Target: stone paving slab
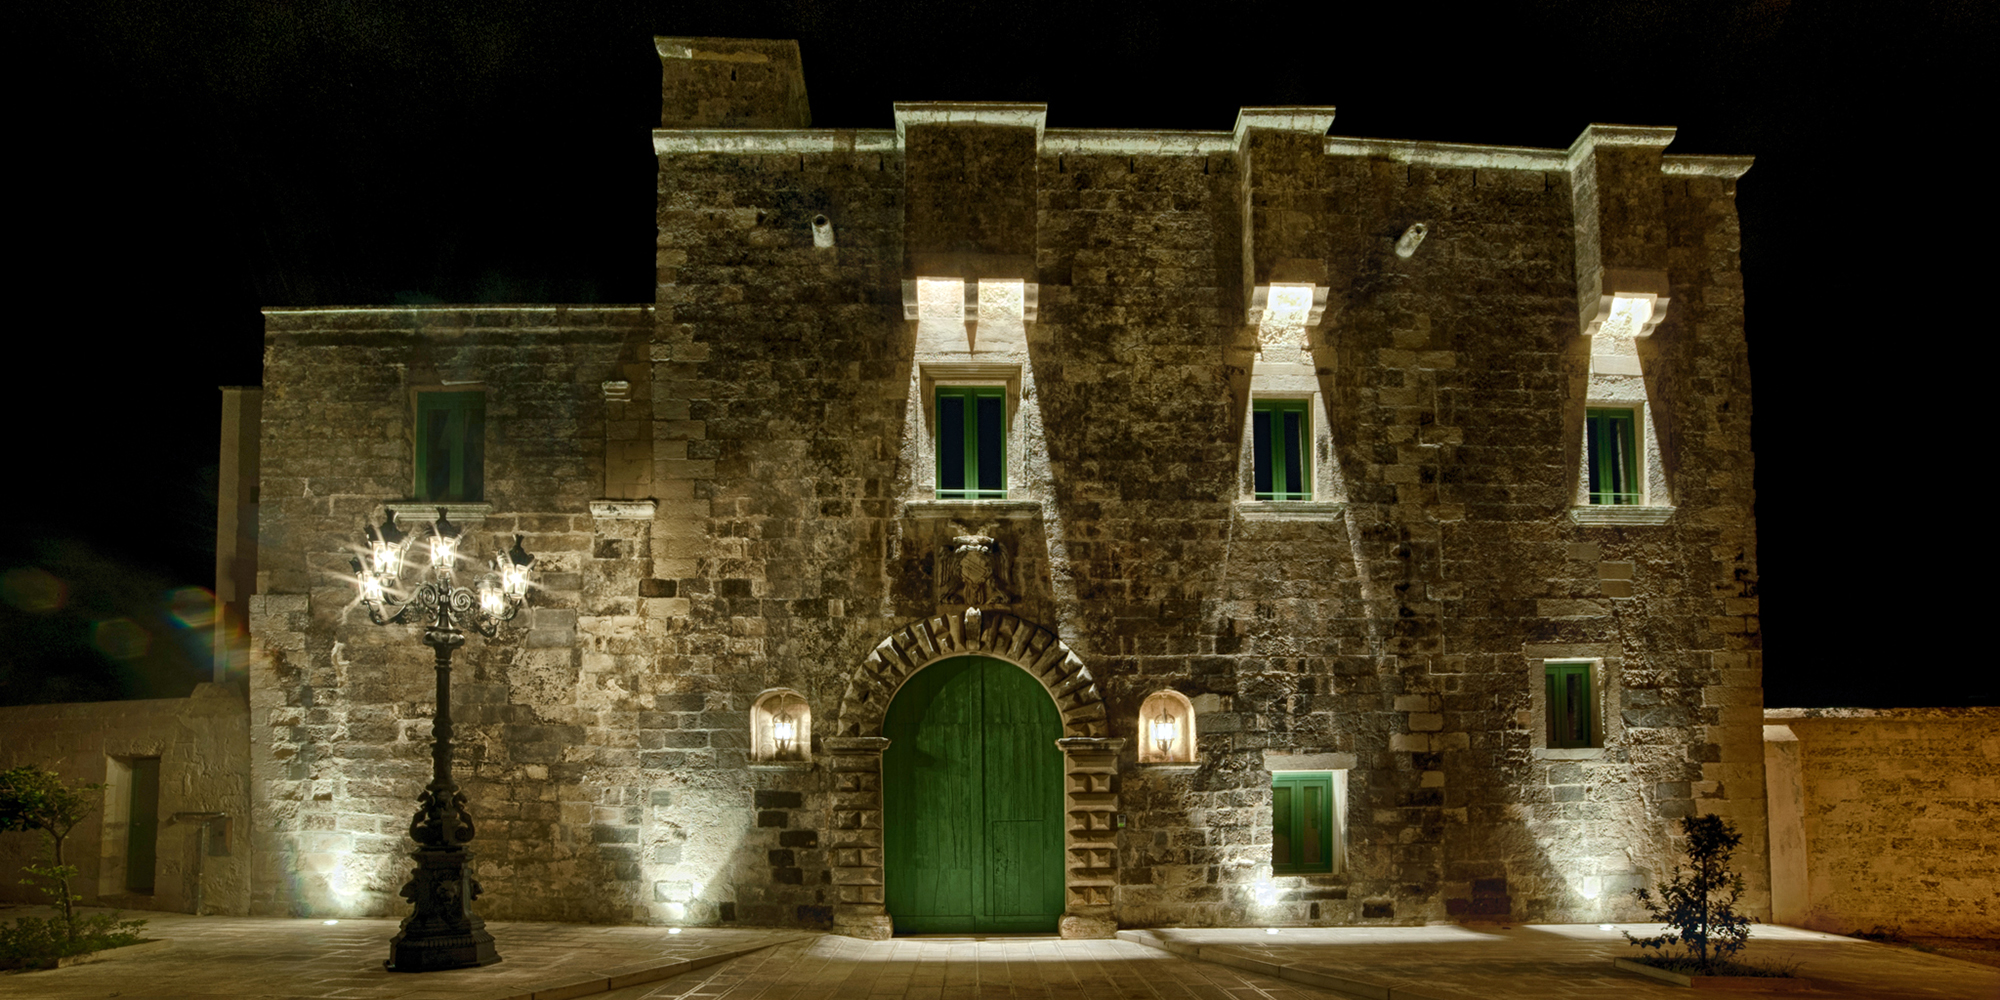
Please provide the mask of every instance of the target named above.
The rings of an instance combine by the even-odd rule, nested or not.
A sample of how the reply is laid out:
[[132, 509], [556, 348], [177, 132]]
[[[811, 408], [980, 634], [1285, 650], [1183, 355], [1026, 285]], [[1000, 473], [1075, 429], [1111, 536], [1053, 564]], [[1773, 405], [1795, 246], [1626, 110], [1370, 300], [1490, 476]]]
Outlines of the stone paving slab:
[[[1623, 939], [1622, 929], [1643, 937], [1659, 933], [1658, 924], [1512, 925], [1367, 928], [1165, 929], [1120, 932], [1120, 938], [1190, 958], [1224, 964], [1373, 1000], [1502, 1000], [1519, 996], [1583, 1000], [1687, 996], [1685, 989], [1614, 969], [1611, 961], [1640, 953]], [[1811, 995], [1859, 1000], [1995, 1000], [2000, 997], [2000, 969], [1819, 932], [1775, 925], [1755, 925], [1743, 956], [1758, 960], [1799, 963], [1799, 974], [1815, 982]]]
[[815, 940], [792, 942], [665, 982], [602, 995], [602, 1000], [929, 1000], [1023, 998], [1038, 1000], [1344, 1000], [1343, 995], [1219, 965], [1186, 960], [1161, 951], [1117, 940], [1064, 941], [1053, 937], [997, 936], [978, 938], [915, 937], [873, 943], [829, 935]]
[[[0, 997], [72, 998], [77, 997], [164, 998], [358, 998], [362, 1000], [561, 1000], [672, 977], [809, 934], [793, 930], [693, 928], [671, 935], [667, 928], [516, 922], [488, 923], [503, 962], [485, 967], [412, 974], [387, 972], [382, 966], [399, 919], [292, 920], [271, 918], [195, 917], [183, 914], [145, 913], [147, 936], [172, 940], [172, 948], [155, 956], [0, 976]], [[0, 912], [0, 920], [37, 911], [21, 908]]]

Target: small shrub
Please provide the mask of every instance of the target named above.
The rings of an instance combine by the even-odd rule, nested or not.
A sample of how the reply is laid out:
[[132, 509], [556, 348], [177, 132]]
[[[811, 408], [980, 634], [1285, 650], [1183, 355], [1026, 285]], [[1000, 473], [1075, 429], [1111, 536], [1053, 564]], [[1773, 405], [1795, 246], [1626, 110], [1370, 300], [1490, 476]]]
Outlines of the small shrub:
[[1714, 975], [1719, 964], [1728, 963], [1748, 939], [1750, 919], [1734, 909], [1746, 885], [1742, 876], [1727, 866], [1742, 838], [1730, 824], [1713, 814], [1697, 817], [1689, 816], [1682, 820], [1690, 869], [1676, 864], [1669, 878], [1657, 884], [1658, 902], [1644, 886], [1633, 890], [1635, 897], [1653, 917], [1669, 926], [1666, 933], [1645, 939], [1623, 932], [1632, 945], [1656, 950], [1659, 954], [1648, 958], [1648, 964], [1667, 969], [1667, 962], [1686, 962], [1695, 974]]
[[59, 958], [138, 942], [143, 920], [119, 921], [115, 915], [78, 916], [73, 905], [84, 897], [71, 891], [71, 882], [79, 876], [79, 869], [64, 862], [64, 844], [74, 828], [86, 818], [93, 806], [91, 793], [103, 787], [98, 784], [69, 785], [57, 774], [31, 765], [0, 771], [0, 831], [42, 831], [53, 864], [31, 864], [22, 869], [33, 878], [21, 880], [23, 884], [35, 885], [58, 905], [59, 915], [47, 918], [19, 917], [9, 926], [0, 926], [0, 964], [49, 965]]
[[1717, 960], [1705, 969], [1693, 958], [1685, 956], [1670, 957], [1648, 956], [1640, 960], [1651, 967], [1686, 975], [1715, 975], [1739, 977], [1784, 978], [1795, 977], [1801, 963], [1796, 961], [1768, 961], [1741, 959]]
[[63, 916], [39, 917], [20, 917], [8, 924], [0, 924], [0, 967], [19, 966], [34, 968], [53, 966], [61, 958], [139, 943], [145, 920], [119, 920], [117, 914], [93, 914], [67, 919]]

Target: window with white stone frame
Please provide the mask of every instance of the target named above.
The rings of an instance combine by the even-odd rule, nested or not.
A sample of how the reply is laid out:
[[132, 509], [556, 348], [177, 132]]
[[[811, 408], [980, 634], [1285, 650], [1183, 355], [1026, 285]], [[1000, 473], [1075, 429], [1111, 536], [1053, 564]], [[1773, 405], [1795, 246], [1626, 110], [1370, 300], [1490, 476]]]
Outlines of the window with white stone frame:
[[1539, 759], [1590, 759], [1603, 756], [1606, 747], [1622, 735], [1622, 721], [1616, 711], [1623, 693], [1620, 689], [1620, 660], [1616, 648], [1593, 644], [1529, 647], [1527, 658], [1528, 709], [1519, 718], [1519, 723], [1529, 730], [1531, 754]]
[[1578, 445], [1571, 518], [1581, 523], [1634, 524], [1663, 523], [1673, 513], [1641, 344], [1659, 320], [1653, 311], [1664, 304], [1657, 296], [1615, 295], [1604, 319], [1588, 333], [1590, 360]]
[[1021, 366], [1007, 363], [932, 362], [919, 365], [925, 433], [918, 440], [921, 476], [919, 497], [944, 501], [994, 501], [1024, 498], [1020, 420]]
[[1340, 873], [1346, 871], [1348, 820], [1348, 777], [1358, 758], [1352, 753], [1304, 753], [1264, 750], [1265, 768], [1271, 774], [1272, 802], [1272, 839], [1271, 872], [1273, 877]]
[[968, 503], [986, 508], [975, 519], [1037, 509], [1035, 484], [1047, 479], [1038, 405], [1027, 372], [1026, 327], [1034, 318], [1034, 285], [1020, 281], [921, 278], [905, 283], [906, 317], [916, 322], [908, 417], [903, 443], [905, 466], [912, 473], [898, 484], [909, 510], [964, 510]]

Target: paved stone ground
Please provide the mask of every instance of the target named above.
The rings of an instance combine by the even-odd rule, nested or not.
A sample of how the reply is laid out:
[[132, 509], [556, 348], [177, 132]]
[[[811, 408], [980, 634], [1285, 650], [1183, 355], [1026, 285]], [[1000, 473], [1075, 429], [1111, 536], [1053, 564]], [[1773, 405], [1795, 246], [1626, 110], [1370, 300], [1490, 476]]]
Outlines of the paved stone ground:
[[[1118, 942], [1071, 942], [1026, 938], [949, 939], [925, 938], [867, 943], [834, 937], [795, 942], [663, 982], [605, 994], [607, 1000], [930, 1000], [955, 997], [1122, 998], [1372, 998], [1453, 1000], [1461, 997], [1578, 999], [1688, 998], [1687, 990], [1614, 970], [1610, 959], [1635, 953], [1615, 927], [1568, 926], [1288, 929], [1274, 935], [1255, 929], [1125, 931]], [[2000, 997], [2000, 970], [1817, 932], [1770, 926], [1757, 928], [1748, 956], [1798, 963], [1817, 988], [1799, 996], [1861, 1000], [1993, 1000]], [[1176, 960], [1165, 948], [1184, 955], [1196, 950], [1209, 961]], [[1650, 925], [1619, 925], [1643, 934], [1658, 930]], [[1279, 976], [1324, 977], [1317, 985]]]
[[[1255, 929], [1126, 931], [1120, 936], [1169, 948], [1177, 953], [1282, 974], [1284, 969], [1353, 980], [1360, 995], [1387, 988], [1395, 997], [1478, 998], [1545, 997], [1552, 998], [1687, 997], [1684, 988], [1650, 981], [1612, 968], [1611, 959], [1637, 955], [1620, 931], [1646, 936], [1659, 933], [1660, 924], [1534, 925], [1460, 927], [1284, 929], [1275, 934]], [[1799, 963], [1798, 974], [1815, 984], [1808, 996], [1884, 1000], [1995, 1000], [2000, 997], [2000, 969], [1834, 935], [1782, 926], [1756, 925], [1742, 956], [1753, 960]]]
[[[1610, 959], [1634, 953], [1617, 932], [1592, 925], [1391, 928], [1158, 930], [1122, 932], [1116, 941], [1063, 941], [1046, 937], [912, 938], [875, 942], [779, 930], [695, 929], [671, 936], [662, 928], [526, 923], [489, 924], [505, 961], [486, 968], [401, 976], [380, 969], [395, 920], [292, 920], [147, 914], [150, 933], [173, 940], [168, 951], [65, 969], [0, 976], [0, 997], [83, 998], [339, 997], [366, 1000], [554, 1000], [591, 994], [609, 1000], [942, 1000], [956, 997], [1073, 1000], [1388, 1000], [1681, 998], [1690, 993], [1611, 969]], [[1993, 1000], [2000, 997], [2000, 969], [1915, 951], [1791, 928], [1757, 927], [1748, 955], [1799, 963], [1818, 988], [1802, 997], [1862, 1000]], [[626, 987], [620, 975], [645, 975], [649, 981]], [[0, 920], [32, 911], [0, 909]]]
[[1052, 937], [908, 938], [875, 943], [828, 935], [814, 940], [796, 941], [661, 983], [605, 994], [606, 1000], [748, 1000], [754, 998], [777, 1000], [944, 1000], [955, 998], [1042, 998], [1055, 1000], [1352, 1000], [1336, 993], [1210, 963], [1189, 960], [1124, 940], [1064, 941]]
[[[611, 976], [656, 973], [651, 980], [680, 971], [674, 963], [712, 962], [806, 935], [800, 932], [758, 929], [693, 929], [670, 935], [666, 928], [545, 923], [488, 923], [503, 962], [480, 968], [413, 974], [388, 972], [381, 967], [399, 919], [304, 920], [221, 917], [126, 911], [125, 916], [147, 919], [146, 936], [172, 940], [169, 949], [129, 959], [0, 976], [0, 997], [71, 998], [96, 997], [145, 998], [357, 998], [361, 1000], [521, 1000], [565, 986], [601, 994]], [[0, 907], [0, 921], [50, 910]]]

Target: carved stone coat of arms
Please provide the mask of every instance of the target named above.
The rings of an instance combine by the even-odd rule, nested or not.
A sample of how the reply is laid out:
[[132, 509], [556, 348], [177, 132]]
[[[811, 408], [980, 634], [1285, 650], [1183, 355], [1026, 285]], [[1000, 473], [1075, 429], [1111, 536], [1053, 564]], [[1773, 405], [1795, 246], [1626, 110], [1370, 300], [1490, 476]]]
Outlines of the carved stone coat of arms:
[[993, 538], [985, 535], [955, 535], [944, 548], [940, 576], [940, 602], [973, 606], [1003, 605], [1016, 599], [1010, 588], [1011, 576], [1009, 561], [1004, 548]]

